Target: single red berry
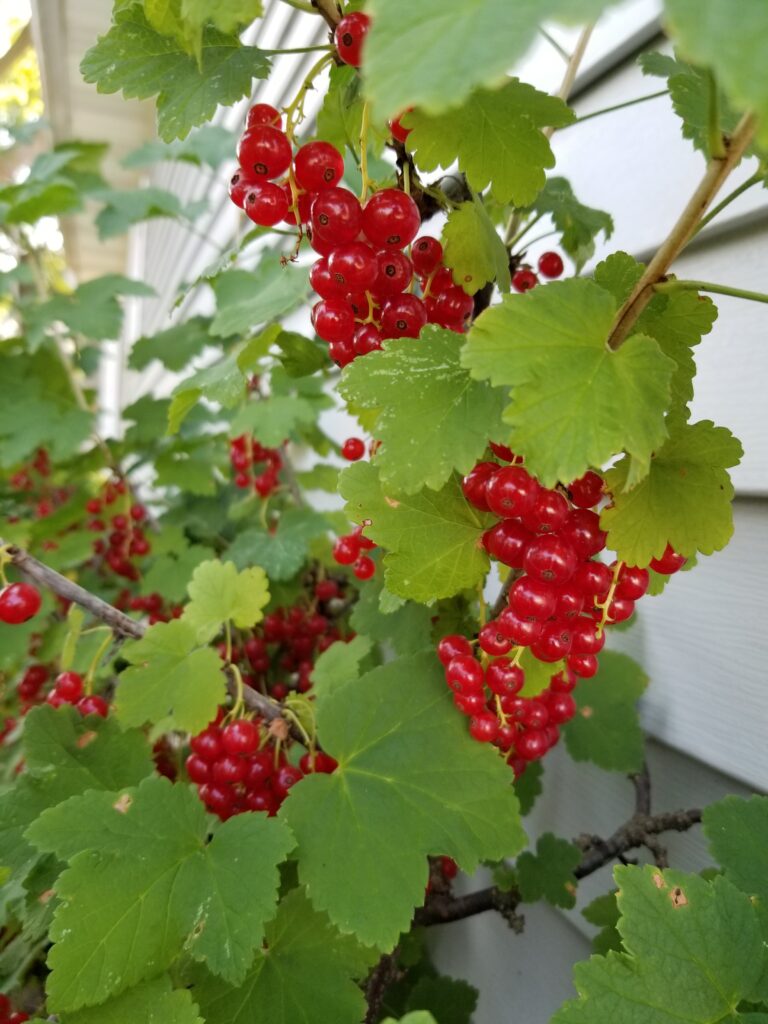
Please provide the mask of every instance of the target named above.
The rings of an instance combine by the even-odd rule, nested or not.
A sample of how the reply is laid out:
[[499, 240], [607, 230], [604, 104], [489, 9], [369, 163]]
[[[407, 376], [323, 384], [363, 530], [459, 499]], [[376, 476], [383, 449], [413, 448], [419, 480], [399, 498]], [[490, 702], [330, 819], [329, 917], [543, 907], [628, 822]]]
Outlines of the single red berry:
[[504, 519], [483, 534], [483, 544], [490, 555], [494, 557], [503, 564], [516, 569], [522, 568], [524, 556], [528, 545], [534, 537], [519, 521], [512, 519]]
[[522, 689], [525, 679], [524, 671], [518, 666], [514, 665], [508, 660], [502, 658], [489, 663], [485, 671], [485, 683], [492, 692], [500, 697], [507, 696], [514, 696]]
[[60, 697], [67, 703], [75, 703], [80, 699], [83, 694], [83, 678], [77, 673], [68, 671], [59, 674], [56, 678], [55, 683], [55, 687]]
[[[372, 289], [378, 274], [378, 263], [376, 254], [372, 248], [363, 242], [355, 241], [336, 246], [328, 258], [328, 268], [334, 280], [349, 293], [364, 293]], [[367, 299], [364, 304], [367, 310]]]
[[560, 537], [574, 547], [580, 559], [588, 559], [602, 551], [605, 546], [607, 535], [600, 527], [599, 516], [593, 510], [576, 508], [572, 510], [560, 532]]
[[571, 626], [572, 637], [571, 654], [598, 654], [605, 644], [605, 634], [602, 630], [598, 635], [596, 622], [590, 617], [581, 616]]
[[543, 701], [534, 699], [527, 699], [523, 707], [522, 712], [519, 718], [520, 723], [526, 728], [535, 729], [542, 729], [549, 723], [550, 715], [547, 706]]
[[244, 758], [229, 755], [225, 755], [214, 761], [211, 767], [211, 774], [214, 783], [222, 785], [228, 785], [237, 783], [243, 781], [246, 775], [247, 768], [247, 764]]
[[509, 597], [509, 605], [520, 618], [544, 621], [553, 615], [557, 604], [557, 590], [551, 584], [531, 576], [523, 576], [514, 583], [510, 590]]
[[244, 205], [244, 210], [249, 219], [260, 226], [271, 227], [283, 220], [288, 210], [289, 205], [288, 200], [283, 189], [272, 182], [266, 181], [251, 188], [246, 195]]
[[281, 115], [277, 109], [269, 104], [263, 103], [257, 103], [249, 109], [246, 120], [246, 129], [250, 129], [260, 125], [269, 125], [279, 129], [282, 128], [282, 119]]
[[331, 187], [319, 192], [312, 201], [310, 221], [314, 235], [330, 242], [335, 246], [354, 241], [358, 236], [362, 228], [362, 209], [356, 196], [345, 188]]
[[262, 789], [274, 773], [275, 767], [274, 755], [271, 750], [265, 749], [254, 754], [247, 759], [247, 769], [244, 782], [248, 789], [255, 790]]
[[98, 695], [83, 696], [76, 705], [78, 711], [85, 717], [89, 715], [97, 715], [103, 718], [107, 718], [109, 711], [109, 705], [105, 699]]
[[569, 693], [576, 687], [576, 679], [574, 673], [567, 669], [559, 672], [552, 677], [550, 683], [550, 688], [553, 693]]
[[306, 191], [319, 191], [335, 187], [344, 175], [344, 162], [342, 154], [331, 143], [320, 140], [307, 143], [298, 150], [294, 158], [294, 174], [299, 185]]
[[479, 645], [484, 652], [492, 656], [501, 656], [508, 653], [512, 647], [512, 642], [504, 633], [500, 632], [495, 622], [489, 622], [480, 629], [478, 636]]
[[375, 574], [376, 564], [369, 556], [360, 556], [353, 565], [353, 572], [356, 578], [362, 581], [368, 580]]
[[339, 584], [334, 579], [325, 579], [317, 582], [314, 589], [315, 597], [320, 601], [328, 601], [339, 596], [340, 592]]
[[344, 442], [341, 448], [341, 453], [343, 457], [349, 461], [357, 461], [363, 457], [365, 453], [365, 443], [361, 438], [351, 437]]
[[439, 859], [439, 865], [441, 873], [446, 880], [452, 880], [457, 876], [459, 868], [455, 860], [448, 856], [441, 856]]
[[489, 446], [496, 457], [506, 462], [521, 465], [524, 461], [522, 456], [517, 455], [506, 445], [498, 443], [493, 441], [489, 441]]
[[287, 796], [290, 789], [298, 782], [302, 780], [304, 776], [300, 768], [287, 764], [279, 767], [272, 779], [272, 786], [278, 798], [283, 799]]
[[540, 636], [535, 643], [531, 645], [531, 652], [538, 660], [549, 663], [558, 661], [567, 656], [570, 652], [572, 641], [572, 635], [570, 630], [566, 625], [556, 622], [548, 622], [544, 627]]
[[190, 747], [192, 751], [208, 763], [213, 763], [222, 755], [221, 732], [218, 727], [209, 727], [197, 735], [192, 737], [190, 741]]
[[570, 693], [564, 693], [560, 692], [551, 694], [547, 702], [550, 720], [554, 724], [563, 724], [572, 719], [575, 714], [577, 706], [575, 701]]
[[524, 268], [516, 271], [512, 277], [512, 287], [518, 292], [523, 293], [528, 291], [535, 287], [538, 283], [538, 279], [532, 270]]
[[246, 793], [245, 800], [245, 804], [248, 810], [254, 812], [265, 812], [272, 817], [276, 813], [278, 808], [278, 802], [273, 792], [269, 789], [264, 789], [260, 790], [250, 790]]
[[455, 705], [461, 713], [467, 716], [472, 716], [483, 712], [485, 708], [485, 695], [482, 691], [454, 692], [453, 699]]
[[511, 640], [516, 646], [528, 646], [538, 640], [544, 627], [543, 622], [520, 617], [510, 608], [506, 608], [499, 615], [497, 619], [499, 630]]
[[492, 742], [496, 739], [499, 729], [499, 723], [497, 717], [490, 712], [485, 712], [471, 718], [469, 729], [471, 736], [479, 742]]
[[463, 480], [462, 487], [465, 498], [476, 507], [484, 511], [489, 511], [486, 497], [486, 488], [490, 480], [500, 469], [497, 463], [489, 461], [484, 461], [477, 464]]
[[635, 608], [635, 602], [629, 599], [614, 597], [608, 608], [608, 623], [613, 624], [628, 620], [634, 612]]
[[467, 328], [474, 311], [474, 298], [457, 285], [446, 289], [436, 298], [431, 318], [432, 322], [451, 330], [461, 333]]
[[221, 741], [223, 749], [230, 755], [240, 755], [254, 753], [258, 748], [260, 739], [258, 726], [252, 721], [245, 719], [240, 719], [231, 722], [224, 727], [221, 733]]
[[579, 565], [571, 581], [588, 599], [604, 600], [610, 589], [612, 582], [612, 573], [610, 568], [602, 562], [588, 561]]
[[589, 471], [581, 477], [573, 481], [568, 487], [572, 502], [576, 507], [589, 509], [597, 505], [603, 496], [604, 486], [604, 480], [599, 474]]
[[454, 657], [461, 655], [471, 657], [472, 655], [472, 646], [467, 638], [458, 634], [451, 634], [442, 638], [437, 645], [437, 650], [438, 658], [444, 666], [447, 666]]
[[351, 341], [355, 328], [355, 320], [353, 311], [346, 301], [339, 299], [325, 299], [314, 305], [312, 312], [312, 320], [314, 328], [319, 337], [330, 343]]
[[230, 180], [228, 188], [228, 193], [231, 200], [238, 208], [243, 209], [245, 204], [245, 200], [247, 193], [261, 181], [265, 180], [252, 175], [249, 176], [241, 167], [233, 175]]
[[546, 736], [544, 732], [540, 730], [529, 729], [524, 731], [519, 734], [515, 742], [515, 749], [518, 756], [526, 761], [531, 761], [539, 759], [544, 755], [549, 748], [549, 744]]
[[24, 582], [18, 582], [6, 586], [0, 593], [0, 621], [12, 625], [19, 625], [29, 620], [37, 614], [41, 606], [41, 596], [35, 586]]
[[396, 189], [388, 188], [375, 193], [368, 201], [363, 211], [363, 230], [370, 241], [378, 248], [401, 249], [410, 244], [416, 236], [421, 223], [421, 218], [417, 205], [411, 197]]
[[352, 565], [360, 556], [360, 545], [359, 538], [353, 535], [339, 537], [335, 543], [333, 549], [333, 555], [334, 559], [338, 564], [345, 565]]
[[556, 596], [557, 597], [555, 610], [553, 614], [556, 619], [571, 621], [582, 612], [585, 602], [585, 597], [583, 593], [575, 584], [573, 578], [557, 589]]
[[278, 129], [268, 125], [260, 125], [245, 132], [238, 143], [237, 154], [239, 163], [248, 175], [253, 175], [257, 180], [274, 179], [285, 173], [291, 164], [292, 151], [290, 143], [286, 135]]
[[383, 303], [381, 318], [381, 333], [384, 338], [394, 338], [405, 337], [418, 338], [421, 330], [427, 322], [427, 314], [423, 301], [416, 296], [411, 294], [403, 294], [388, 299]]
[[198, 791], [201, 798], [209, 810], [220, 817], [227, 817], [231, 813], [235, 800], [235, 793], [230, 787], [225, 785], [206, 784], [199, 787]]
[[526, 572], [540, 580], [558, 585], [565, 583], [571, 578], [577, 568], [578, 560], [577, 554], [572, 545], [558, 536], [550, 535], [543, 535], [533, 539], [526, 548], [523, 564]]
[[314, 773], [331, 774], [338, 766], [338, 761], [326, 753], [321, 751], [315, 751], [314, 754], [307, 753], [302, 756], [299, 762], [299, 766], [304, 775]]
[[539, 272], [542, 276], [549, 278], [557, 278], [562, 275], [564, 268], [563, 260], [557, 252], [549, 251], [540, 256], [537, 264]]
[[631, 566], [623, 565], [619, 571], [618, 582], [615, 592], [615, 597], [633, 600], [638, 600], [647, 592], [650, 579], [648, 569]]
[[363, 43], [371, 23], [370, 17], [362, 12], [353, 12], [343, 17], [335, 28], [334, 39], [339, 57], [344, 63], [358, 68], [361, 63], [361, 53]]
[[486, 500], [491, 511], [503, 518], [515, 518], [525, 515], [532, 507], [538, 493], [539, 487], [538, 482], [521, 466], [505, 466], [500, 468], [486, 486]]
[[557, 532], [564, 524], [568, 516], [569, 508], [566, 498], [557, 491], [540, 488], [531, 509], [523, 516], [523, 523], [534, 533], [548, 533]]
[[566, 660], [566, 663], [570, 672], [581, 678], [591, 678], [597, 673], [598, 667], [598, 660], [596, 656], [592, 654], [569, 654]]
[[404, 144], [406, 141], [412, 129], [404, 126], [401, 122], [403, 117], [415, 108], [410, 107], [396, 117], [391, 119], [388, 123], [392, 136], [398, 141]]
[[652, 559], [650, 563], [650, 568], [659, 573], [665, 575], [670, 575], [675, 573], [685, 565], [687, 558], [675, 552], [671, 545], [668, 543], [661, 557]]
[[374, 351], [379, 351], [382, 347], [382, 337], [380, 332], [374, 324], [364, 324], [357, 328], [354, 334], [352, 344], [355, 355], [364, 355]]
[[352, 339], [346, 339], [344, 340], [336, 341], [329, 343], [329, 356], [338, 366], [342, 368], [354, 360], [355, 352]]
[[404, 253], [394, 250], [382, 250], [377, 255], [378, 272], [373, 287], [373, 292], [377, 297], [382, 298], [400, 294], [410, 285], [413, 275], [413, 268], [411, 262]]
[[190, 780], [194, 783], [200, 785], [211, 782], [211, 764], [198, 755], [193, 753], [188, 756], [185, 763], [187, 774]]
[[421, 236], [414, 241], [411, 248], [411, 259], [415, 272], [421, 276], [426, 277], [433, 273], [441, 263], [443, 256], [442, 244], [432, 236]]
[[92, 515], [99, 515], [102, 510], [102, 502], [97, 498], [92, 498], [87, 501], [85, 507], [87, 512]]
[[451, 659], [446, 668], [446, 681], [451, 689], [456, 693], [480, 692], [483, 688], [484, 674], [482, 666], [478, 660], [472, 656], [460, 654]]

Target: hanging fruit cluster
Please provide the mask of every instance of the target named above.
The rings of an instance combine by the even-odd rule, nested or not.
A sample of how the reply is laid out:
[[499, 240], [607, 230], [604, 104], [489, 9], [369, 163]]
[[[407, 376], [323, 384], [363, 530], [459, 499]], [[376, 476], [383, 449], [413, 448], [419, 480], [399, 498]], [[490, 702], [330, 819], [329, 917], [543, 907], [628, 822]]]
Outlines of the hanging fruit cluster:
[[[276, 449], [264, 447], [252, 436], [243, 434], [230, 441], [230, 461], [235, 474], [234, 479], [235, 486], [242, 490], [252, 486], [254, 490], [260, 497], [265, 498], [279, 487], [279, 472], [283, 464], [281, 453]], [[254, 468], [258, 466], [265, 466], [257, 473]]]

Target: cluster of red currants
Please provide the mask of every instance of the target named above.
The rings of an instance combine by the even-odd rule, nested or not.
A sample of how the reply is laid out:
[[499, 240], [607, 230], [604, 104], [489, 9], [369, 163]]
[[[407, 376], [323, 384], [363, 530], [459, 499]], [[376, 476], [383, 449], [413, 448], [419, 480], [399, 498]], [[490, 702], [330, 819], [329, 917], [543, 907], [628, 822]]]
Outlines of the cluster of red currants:
[[[336, 642], [352, 638], [343, 636], [331, 617], [318, 609], [313, 610], [296, 605], [288, 609], [279, 609], [266, 615], [263, 621], [241, 647], [235, 647], [231, 653], [231, 662], [242, 664], [246, 671], [244, 679], [250, 685], [268, 692], [274, 699], [283, 700], [293, 690], [304, 694], [311, 689], [311, 678], [315, 657]], [[340, 596], [341, 591], [336, 581], [330, 579], [317, 583], [316, 588], [324, 597], [317, 599], [328, 604]], [[223, 646], [220, 650], [222, 657], [227, 657]]]
[[[537, 263], [539, 275], [548, 279], [555, 279], [562, 275], [564, 268], [563, 260], [557, 252], [549, 251], [541, 255]], [[512, 274], [512, 285], [515, 290], [521, 293], [529, 291], [540, 283], [537, 275], [529, 265], [523, 264]]]
[[[12, 491], [20, 492], [20, 497], [27, 506], [33, 506], [35, 519], [43, 519], [48, 517], [70, 498], [72, 492], [70, 488], [54, 486], [50, 479], [52, 471], [47, 449], [39, 448], [31, 461], [25, 464], [10, 477], [9, 484]], [[17, 517], [11, 516], [9, 521], [17, 521]]]
[[314, 772], [331, 773], [338, 763], [328, 755], [318, 751], [304, 753], [297, 766], [287, 762], [283, 750], [271, 745], [268, 731], [262, 728], [258, 720], [237, 719], [223, 725], [220, 718], [190, 740], [191, 753], [185, 761], [188, 778], [197, 785], [200, 798], [207, 808], [223, 820], [245, 811], [261, 811], [271, 815], [275, 814], [293, 786], [308, 774]]
[[149, 626], [162, 622], [168, 622], [172, 619], [179, 618], [183, 612], [183, 606], [167, 602], [159, 592], [153, 592], [147, 595], [130, 596], [130, 593], [120, 595], [121, 600], [115, 600], [115, 606], [123, 610], [127, 609], [147, 613]]
[[83, 716], [95, 714], [106, 718], [109, 712], [109, 704], [100, 695], [86, 694], [83, 680], [79, 673], [71, 671], [66, 671], [59, 674], [55, 680], [53, 689], [47, 695], [46, 702], [55, 708], [60, 707], [65, 704], [74, 705]]
[[[126, 481], [120, 479], [105, 483], [100, 497], [92, 497], [86, 502], [85, 509], [89, 516], [88, 529], [93, 532], [103, 534], [92, 543], [94, 554], [104, 559], [102, 564], [118, 576], [133, 581], [140, 579], [140, 572], [134, 560], [148, 555], [151, 550], [151, 545], [142, 528], [147, 516], [146, 506], [131, 500]], [[120, 500], [123, 510], [118, 512], [107, 511]]]
[[373, 559], [363, 552], [375, 549], [377, 545], [362, 534], [367, 524], [358, 525], [350, 534], [338, 537], [332, 551], [333, 557], [338, 565], [351, 566], [356, 579], [363, 581], [370, 579], [375, 573], [376, 565]]
[[[464, 496], [475, 506], [498, 516], [500, 521], [483, 534], [485, 550], [514, 573], [506, 608], [481, 628], [476, 642], [481, 652], [477, 658], [467, 637], [444, 637], [438, 649], [457, 708], [470, 717], [470, 732], [478, 741], [497, 743], [517, 772], [525, 762], [541, 757], [557, 739], [557, 726], [569, 720], [575, 709], [570, 693], [577, 679], [595, 676], [607, 626], [627, 620], [650, 584], [648, 569], [615, 562], [609, 566], [596, 558], [605, 547], [606, 538], [595, 509], [604, 497], [604, 478], [591, 471], [565, 488], [545, 489], [524, 467], [507, 447], [491, 444], [492, 452], [506, 464], [490, 460], [479, 463], [463, 481]], [[565, 661], [562, 669], [553, 673], [549, 689], [533, 700], [519, 697], [526, 678], [519, 662], [525, 650], [547, 665]], [[651, 568], [667, 574], [678, 570], [686, 561], [669, 547], [660, 560], [651, 561]]]
[[5, 586], [0, 593], [0, 622], [11, 625], [19, 625], [34, 617], [40, 609], [42, 603], [40, 593], [34, 585], [23, 582], [17, 582]]
[[0, 994], [0, 1024], [22, 1024], [30, 1020], [29, 1014], [21, 1011], [14, 1011], [12, 1004], [6, 994]]
[[[264, 447], [254, 438], [248, 435], [241, 435], [230, 441], [230, 462], [235, 472], [234, 483], [240, 490], [252, 487], [260, 497], [264, 498], [274, 492], [279, 485], [279, 472], [283, 464], [281, 453], [276, 449]], [[253, 472], [256, 465], [265, 465], [265, 468], [258, 473]]]

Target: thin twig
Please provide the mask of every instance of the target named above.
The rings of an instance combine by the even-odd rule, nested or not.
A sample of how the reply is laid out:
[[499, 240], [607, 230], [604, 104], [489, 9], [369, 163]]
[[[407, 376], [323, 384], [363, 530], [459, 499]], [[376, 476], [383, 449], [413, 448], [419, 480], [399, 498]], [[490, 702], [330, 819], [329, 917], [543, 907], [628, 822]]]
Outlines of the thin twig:
[[641, 771], [637, 773], [630, 774], [629, 778], [635, 789], [635, 814], [650, 815], [651, 811], [651, 781], [647, 762], [644, 762]]
[[323, 17], [331, 30], [334, 30], [341, 19], [342, 13], [336, 0], [311, 0], [312, 5]]
[[391, 985], [398, 975], [397, 957], [399, 952], [397, 948], [390, 953], [383, 954], [376, 965], [369, 974], [365, 987], [365, 995], [368, 1008], [364, 1020], [364, 1024], [373, 1024], [378, 1018], [387, 989]]

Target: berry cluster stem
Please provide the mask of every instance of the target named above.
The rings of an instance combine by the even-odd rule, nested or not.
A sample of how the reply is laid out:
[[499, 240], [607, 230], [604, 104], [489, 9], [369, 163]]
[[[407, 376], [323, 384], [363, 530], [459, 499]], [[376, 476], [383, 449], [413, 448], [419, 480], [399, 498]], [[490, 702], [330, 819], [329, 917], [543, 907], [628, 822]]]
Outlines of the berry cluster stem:
[[360, 201], [361, 205], [365, 203], [370, 185], [370, 179], [368, 175], [368, 137], [370, 118], [370, 106], [368, 102], [364, 102], [362, 111], [360, 135], [360, 169], [362, 181], [361, 188]]

